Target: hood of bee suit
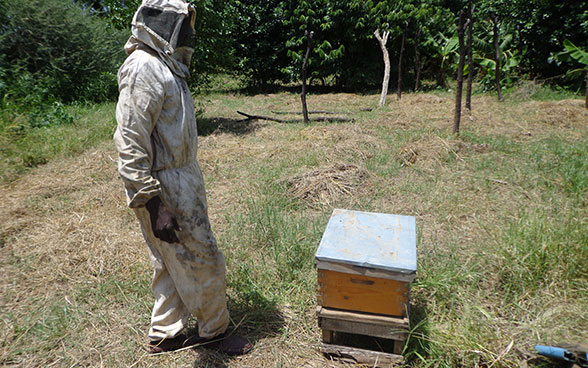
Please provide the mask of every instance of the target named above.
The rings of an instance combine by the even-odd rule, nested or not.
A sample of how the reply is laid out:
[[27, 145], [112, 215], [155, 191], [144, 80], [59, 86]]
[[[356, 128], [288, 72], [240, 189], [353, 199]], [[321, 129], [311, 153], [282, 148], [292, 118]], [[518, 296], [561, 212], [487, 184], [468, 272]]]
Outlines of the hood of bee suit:
[[182, 0], [144, 0], [132, 19], [132, 34], [125, 46], [125, 51], [129, 55], [136, 50], [146, 46], [156, 51], [173, 73], [182, 78], [186, 78], [190, 75], [189, 68], [192, 55], [194, 51], [193, 42], [195, 15], [195, 10], [191, 5]]

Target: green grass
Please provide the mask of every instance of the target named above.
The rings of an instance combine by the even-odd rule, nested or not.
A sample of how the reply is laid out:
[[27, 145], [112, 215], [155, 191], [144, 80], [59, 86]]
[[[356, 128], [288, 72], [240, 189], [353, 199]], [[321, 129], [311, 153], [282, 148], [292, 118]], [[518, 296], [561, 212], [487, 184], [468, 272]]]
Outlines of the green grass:
[[42, 165], [54, 159], [76, 155], [112, 137], [116, 124], [114, 117], [114, 103], [97, 105], [72, 105], [60, 110], [61, 116], [68, 117], [60, 120], [58, 116], [50, 115], [51, 120], [47, 126], [33, 127], [29, 124], [30, 114], [18, 114], [7, 111], [3, 112], [0, 118], [0, 182], [6, 182], [14, 179], [36, 166]]
[[[247, 122], [237, 124], [236, 108], [265, 115], [277, 106], [297, 106], [298, 94], [246, 95], [216, 92], [205, 97], [211, 101], [201, 120], [208, 129], [200, 139], [199, 158], [207, 184], [212, 225], [226, 259], [229, 307], [234, 324], [257, 344], [255, 354], [236, 360], [190, 351], [148, 359], [142, 349], [153, 299], [150, 289], [150, 267], [134, 215], [126, 208], [115, 164], [107, 158], [117, 156], [109, 142], [113, 128], [113, 104], [69, 108], [75, 123], [28, 130], [18, 137], [7, 129], [0, 131], [3, 142], [2, 180], [21, 179], [22, 187], [6, 189], [11, 201], [0, 219], [0, 265], [5, 272], [0, 299], [0, 364], [27, 366], [73, 366], [171, 366], [290, 367], [329, 364], [318, 352], [320, 335], [315, 316], [317, 280], [313, 257], [333, 207], [415, 215], [418, 228], [418, 278], [412, 285], [411, 336], [404, 352], [409, 367], [550, 367], [550, 362], [533, 357], [533, 345], [588, 340], [588, 267], [588, 142], [582, 105], [565, 106], [570, 126], [563, 127], [541, 121], [522, 121], [542, 107], [515, 100], [502, 105], [485, 95], [474, 96], [474, 120], [464, 119], [460, 138], [451, 135], [452, 104], [448, 93], [404, 95], [402, 102], [390, 101], [387, 107], [369, 112], [352, 112], [376, 103], [378, 96], [340, 95], [313, 95], [309, 100], [313, 107], [350, 111], [356, 121], [348, 124]], [[287, 183], [294, 177], [339, 162], [356, 165], [367, 175], [351, 193], [335, 196], [327, 206], [292, 196]], [[76, 167], [79, 153], [90, 148], [100, 152], [83, 168]], [[407, 145], [419, 152], [414, 163], [404, 165], [398, 156]], [[63, 188], [50, 180], [51, 168], [66, 167], [60, 174]], [[46, 166], [26, 167], [24, 158], [30, 152]], [[79, 170], [85, 170], [83, 185], [66, 185]], [[523, 125], [534, 133], [520, 136]]]

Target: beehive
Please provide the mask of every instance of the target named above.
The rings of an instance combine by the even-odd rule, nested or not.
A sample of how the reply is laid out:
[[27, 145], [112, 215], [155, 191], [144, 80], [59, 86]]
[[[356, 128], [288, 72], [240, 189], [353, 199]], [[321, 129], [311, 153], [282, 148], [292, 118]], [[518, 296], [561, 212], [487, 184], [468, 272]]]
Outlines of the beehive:
[[403, 318], [408, 316], [410, 287], [410, 283], [416, 276], [416, 224], [414, 216], [407, 216], [335, 209], [329, 221], [316, 254], [319, 288], [318, 303], [320, 307], [384, 315]]

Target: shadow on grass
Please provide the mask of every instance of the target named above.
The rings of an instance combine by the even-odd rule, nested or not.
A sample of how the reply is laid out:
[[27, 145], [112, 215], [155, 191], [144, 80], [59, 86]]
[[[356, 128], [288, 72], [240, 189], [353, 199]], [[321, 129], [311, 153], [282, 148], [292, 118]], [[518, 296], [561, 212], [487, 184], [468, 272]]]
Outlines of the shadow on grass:
[[[228, 307], [231, 318], [229, 329], [249, 340], [255, 349], [256, 342], [264, 338], [275, 336], [280, 334], [285, 322], [283, 314], [279, 311], [275, 302], [268, 299], [256, 291], [249, 291], [246, 298], [228, 298]], [[227, 367], [228, 362], [235, 358], [221, 353], [202, 348], [198, 348], [198, 358], [195, 360], [193, 368], [210, 367], [218, 368]], [[197, 333], [197, 327], [193, 327], [191, 333]]]
[[[426, 338], [428, 333], [427, 324], [427, 320], [425, 310], [422, 306], [418, 305], [411, 305], [410, 320], [411, 332], [410, 330], [409, 338], [406, 342], [393, 340], [388, 338], [384, 338], [354, 333], [334, 332], [332, 344], [359, 349], [390, 354], [396, 354], [401, 353], [395, 348], [395, 344], [400, 344], [406, 364], [416, 363], [417, 367], [419, 362], [416, 360], [421, 357], [425, 358], [430, 355], [429, 348], [430, 350], [429, 342]], [[342, 360], [346, 360], [345, 356]]]
[[[301, 93], [301, 84], [288, 84], [274, 83], [276, 84], [252, 85], [243, 87], [235, 86], [224, 86], [207, 90], [207, 93], [234, 94], [240, 94], [246, 96], [251, 96], [267, 94], [286, 93], [290, 93], [297, 94]], [[364, 95], [379, 95], [381, 92], [380, 82], [375, 84], [340, 86], [332, 84], [324, 84], [317, 81], [309, 81], [307, 88], [307, 94], [321, 94], [350, 93]], [[440, 87], [435, 81], [429, 80], [424, 80], [420, 86], [417, 92], [447, 91], [452, 82], [447, 83], [447, 87]], [[412, 87], [404, 87], [402, 93], [412, 93], [416, 92]], [[389, 95], [393, 94], [397, 91], [389, 91]], [[406, 83], [407, 86], [414, 85], [411, 83]]]
[[[301, 93], [301, 85], [297, 85], [291, 84], [287, 85], [279, 84], [273, 84], [269, 85], [256, 85], [237, 88], [217, 88], [209, 90], [208, 92], [221, 93], [236, 93], [247, 96], [251, 96], [267, 94], [286, 93], [292, 93], [297, 94]], [[316, 84], [307, 85], [307, 93], [312, 94], [352, 93], [356, 93], [364, 95], [369, 94], [380, 94], [379, 86], [339, 87], [341, 86]]]
[[[439, 346], [429, 338], [430, 332], [428, 317], [425, 307], [426, 303], [422, 301], [415, 300], [411, 307], [410, 324], [411, 328], [411, 332], [405, 348], [403, 354], [406, 364], [412, 366], [419, 366], [434, 360], [439, 353]], [[524, 354], [523, 359], [527, 367], [538, 368], [571, 368], [572, 365], [549, 360], [547, 358], [539, 357], [529, 354]]]
[[207, 136], [215, 132], [226, 132], [237, 135], [245, 135], [253, 132], [257, 129], [256, 125], [251, 124], [252, 120], [244, 119], [237, 119], [217, 117], [205, 118], [201, 117], [197, 119], [198, 135], [201, 136]]
[[410, 309], [410, 322], [411, 330], [403, 354], [407, 362], [408, 363], [415, 362], [421, 358], [425, 358], [430, 355], [431, 347], [430, 341], [428, 339], [429, 334], [428, 319], [424, 303], [414, 299], [414, 304], [411, 304]]

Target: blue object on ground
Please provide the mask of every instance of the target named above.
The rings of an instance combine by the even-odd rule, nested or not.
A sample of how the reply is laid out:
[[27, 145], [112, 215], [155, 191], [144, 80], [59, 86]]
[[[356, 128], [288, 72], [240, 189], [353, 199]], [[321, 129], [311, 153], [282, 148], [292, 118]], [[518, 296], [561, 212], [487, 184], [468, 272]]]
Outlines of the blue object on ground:
[[548, 357], [552, 359], [570, 362], [575, 362], [576, 358], [574, 354], [565, 349], [559, 347], [539, 345], [536, 345], [535, 348], [538, 354]]

